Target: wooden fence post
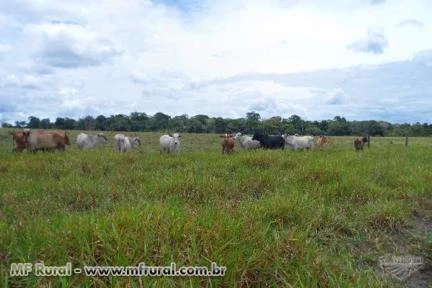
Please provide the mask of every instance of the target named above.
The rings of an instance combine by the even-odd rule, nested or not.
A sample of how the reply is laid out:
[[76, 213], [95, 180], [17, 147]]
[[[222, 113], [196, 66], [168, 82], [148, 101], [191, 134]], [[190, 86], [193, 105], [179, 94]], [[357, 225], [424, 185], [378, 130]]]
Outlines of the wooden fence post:
[[405, 147], [408, 147], [408, 136], [406, 136], [405, 139]]
[[370, 147], [370, 136], [368, 133], [367, 140], [368, 140], [367, 143], [369, 149]]

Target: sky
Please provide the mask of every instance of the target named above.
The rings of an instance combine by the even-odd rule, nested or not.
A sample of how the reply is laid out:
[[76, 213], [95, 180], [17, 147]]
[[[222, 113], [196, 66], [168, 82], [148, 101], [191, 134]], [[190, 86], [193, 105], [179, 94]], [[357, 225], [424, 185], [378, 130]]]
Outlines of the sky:
[[218, 117], [240, 118], [250, 111], [258, 112], [263, 117], [298, 115], [307, 120], [331, 119], [337, 115], [352, 120], [380, 120], [396, 123], [432, 122], [432, 1], [426, 0], [201, 0], [17, 0], [0, 2], [0, 122], [12, 122], [26, 119], [32, 115], [42, 118], [70, 117], [75, 118], [100, 115], [127, 114], [137, 111], [151, 115], [162, 112], [172, 116], [186, 114], [190, 116], [201, 114]]

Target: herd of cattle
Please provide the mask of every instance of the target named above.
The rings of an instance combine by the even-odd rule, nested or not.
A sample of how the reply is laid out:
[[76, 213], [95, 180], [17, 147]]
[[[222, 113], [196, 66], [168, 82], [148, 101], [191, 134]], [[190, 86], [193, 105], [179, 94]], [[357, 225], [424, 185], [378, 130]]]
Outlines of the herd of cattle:
[[[282, 135], [269, 135], [260, 133], [256, 133], [252, 136], [245, 135], [238, 133], [234, 135], [226, 133], [221, 135], [222, 141], [222, 154], [229, 154], [234, 151], [235, 143], [238, 143], [241, 148], [247, 150], [260, 148], [269, 149], [283, 149], [286, 147], [296, 150], [301, 149], [306, 150], [313, 149], [316, 144], [322, 151], [329, 141], [328, 136], [319, 136], [315, 142], [314, 136]], [[56, 130], [35, 131], [28, 129], [24, 129], [11, 132], [15, 147], [13, 150], [17, 152], [22, 152], [26, 149], [31, 152], [42, 151], [53, 151], [57, 150], [64, 151], [66, 146], [71, 144], [66, 131]], [[80, 133], [75, 140], [79, 149], [92, 149], [104, 144], [109, 143], [107, 137], [102, 133], [91, 135], [84, 133]], [[121, 152], [132, 151], [141, 145], [141, 141], [139, 137], [129, 137], [122, 134], [117, 134], [113, 137], [116, 144], [116, 151]], [[174, 133], [175, 134], [162, 135], [159, 140], [161, 152], [176, 153], [180, 153], [180, 141], [181, 135]], [[356, 151], [361, 151], [368, 140], [365, 136], [354, 140], [354, 147]]]

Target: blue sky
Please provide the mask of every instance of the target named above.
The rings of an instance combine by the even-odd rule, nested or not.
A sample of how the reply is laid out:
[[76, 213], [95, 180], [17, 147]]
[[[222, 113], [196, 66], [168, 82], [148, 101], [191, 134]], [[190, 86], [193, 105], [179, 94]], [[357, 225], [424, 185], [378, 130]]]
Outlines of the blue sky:
[[186, 114], [190, 115], [203, 114], [226, 117], [242, 117], [249, 111], [257, 111], [265, 118], [278, 115], [285, 117], [295, 114], [309, 120], [329, 119], [339, 115], [351, 120], [373, 119], [394, 122], [431, 122], [432, 100], [432, 22], [432, 2], [427, 0], [400, 1], [396, 0], [222, 0], [218, 1], [178, 0], [71, 1], [63, 0], [18, 0], [0, 2], [0, 121], [24, 120], [31, 115], [54, 120], [57, 116], [78, 117], [103, 115], [141, 111], [152, 114], [160, 111], [172, 115]]

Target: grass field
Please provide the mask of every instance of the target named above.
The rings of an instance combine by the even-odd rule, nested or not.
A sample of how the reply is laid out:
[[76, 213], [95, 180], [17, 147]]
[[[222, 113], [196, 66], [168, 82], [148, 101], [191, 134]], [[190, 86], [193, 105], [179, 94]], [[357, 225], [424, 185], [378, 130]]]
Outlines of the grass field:
[[[403, 138], [372, 138], [371, 148], [360, 153], [353, 150], [351, 137], [334, 137], [325, 151], [237, 151], [231, 156], [222, 156], [219, 135], [197, 134], [183, 134], [181, 155], [160, 155], [158, 148], [159, 133], [138, 133], [143, 142], [139, 150], [123, 154], [114, 152], [114, 143], [93, 151], [79, 151], [74, 143], [63, 153], [13, 154], [12, 140], [6, 129], [0, 129], [0, 287], [420, 287], [432, 281], [432, 138], [411, 138], [407, 148]], [[131, 266], [140, 264], [168, 266], [173, 261], [179, 266], [210, 266], [211, 261], [228, 268], [224, 277], [86, 277], [82, 275], [67, 277], [9, 277], [10, 263], [43, 261], [47, 265], [64, 265], [71, 261], [74, 268], [89, 265]], [[425, 267], [406, 281], [397, 281], [379, 270], [379, 257], [387, 254], [423, 256]], [[78, 132], [70, 131], [72, 143]], [[111, 140], [113, 133], [106, 133]]]

